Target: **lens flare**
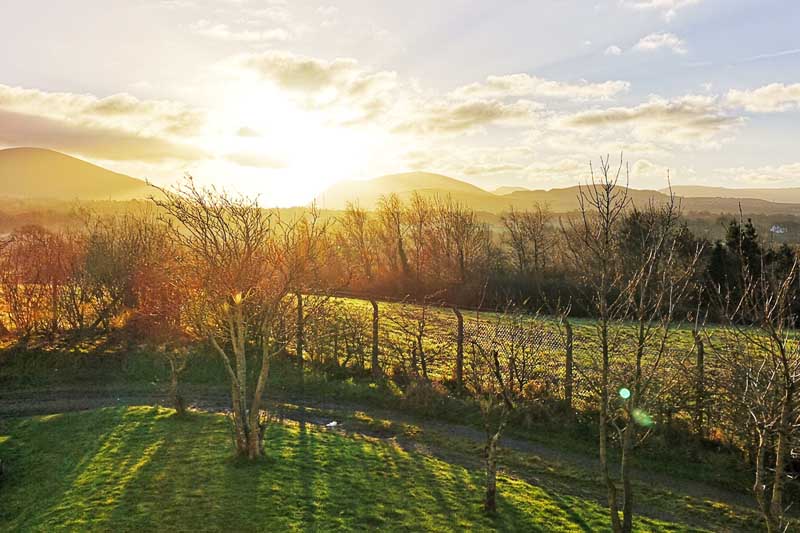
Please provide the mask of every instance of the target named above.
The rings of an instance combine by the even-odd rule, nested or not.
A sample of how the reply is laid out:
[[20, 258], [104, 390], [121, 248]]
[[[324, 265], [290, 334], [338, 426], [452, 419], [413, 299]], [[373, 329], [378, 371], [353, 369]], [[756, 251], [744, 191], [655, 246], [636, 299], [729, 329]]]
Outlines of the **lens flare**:
[[631, 395], [631, 391], [629, 389], [625, 388], [620, 388], [619, 393], [620, 397], [624, 399], [629, 399]]
[[635, 409], [632, 414], [634, 422], [643, 427], [648, 427], [653, 426], [654, 422], [650, 416], [644, 411], [640, 409]]

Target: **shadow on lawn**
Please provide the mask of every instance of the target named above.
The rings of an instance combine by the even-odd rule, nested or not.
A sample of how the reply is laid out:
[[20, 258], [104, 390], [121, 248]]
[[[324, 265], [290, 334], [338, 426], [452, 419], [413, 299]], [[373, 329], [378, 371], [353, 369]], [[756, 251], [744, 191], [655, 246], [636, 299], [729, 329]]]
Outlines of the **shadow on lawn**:
[[23, 420], [10, 425], [11, 439], [0, 443], [0, 453], [11, 458], [12, 475], [4, 487], [5, 501], [0, 501], [0, 529], [51, 529], [56, 526], [88, 530], [282, 531], [287, 530], [426, 530], [449, 531], [477, 530], [526, 531], [573, 530], [594, 531], [605, 524], [603, 509], [594, 503], [555, 495], [516, 479], [500, 477], [498, 517], [489, 518], [482, 513], [483, 475], [420, 453], [405, 451], [393, 441], [356, 435], [346, 436], [308, 422], [270, 424], [266, 434], [265, 458], [252, 464], [233, 459], [229, 421], [221, 415], [194, 413], [185, 418], [173, 416], [170, 410], [148, 407], [129, 407]]

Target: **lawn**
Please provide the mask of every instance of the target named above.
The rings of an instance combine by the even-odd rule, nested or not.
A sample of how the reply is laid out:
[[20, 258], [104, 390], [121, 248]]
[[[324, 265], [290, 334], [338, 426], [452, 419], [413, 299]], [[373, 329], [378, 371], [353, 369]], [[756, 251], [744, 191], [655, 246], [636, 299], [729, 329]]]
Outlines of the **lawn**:
[[[265, 459], [250, 465], [233, 460], [228, 421], [222, 414], [192, 413], [187, 419], [176, 418], [171, 410], [154, 407], [121, 407], [9, 420], [0, 424], [0, 450], [7, 472], [0, 487], [0, 530], [27, 531], [80, 530], [107, 531], [374, 531], [605, 531], [607, 520], [604, 509], [594, 501], [546, 491], [521, 480], [501, 475], [498, 518], [483, 515], [480, 507], [482, 474], [417, 451], [406, 451], [393, 440], [343, 434], [310, 424], [277, 421], [268, 428]], [[638, 523], [638, 531], [692, 531], [686, 526], [644, 519]]]

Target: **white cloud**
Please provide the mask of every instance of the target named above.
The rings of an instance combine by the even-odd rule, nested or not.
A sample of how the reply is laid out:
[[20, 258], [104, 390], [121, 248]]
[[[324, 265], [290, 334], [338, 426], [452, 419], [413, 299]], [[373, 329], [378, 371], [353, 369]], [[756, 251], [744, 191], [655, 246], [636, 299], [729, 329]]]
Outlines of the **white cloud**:
[[770, 59], [800, 54], [800, 48], [796, 49], [790, 49], [774, 52], [761, 54], [745, 58], [742, 62], [750, 62], [757, 61], [765, 59]]
[[120, 93], [101, 98], [88, 94], [50, 92], [9, 86], [0, 84], [0, 109], [78, 123], [91, 123], [104, 127], [128, 129], [144, 135], [163, 134], [183, 135], [196, 133], [204, 124], [205, 116], [203, 112], [174, 101], [158, 100], [141, 100], [127, 93]]
[[233, 30], [226, 24], [215, 24], [205, 20], [199, 20], [189, 27], [195, 33], [202, 36], [215, 39], [228, 41], [243, 42], [288, 41], [291, 37], [289, 31], [283, 28], [276, 28], [264, 30]]
[[205, 125], [205, 113], [176, 102], [161, 100], [141, 100], [127, 93], [121, 93], [102, 98], [93, 95], [45, 91], [0, 85], [0, 121], [3, 125], [0, 140], [3, 144], [42, 146], [70, 151], [92, 157], [112, 160], [139, 159], [149, 161], [170, 158], [198, 158], [202, 151], [183, 144], [183, 139], [199, 133]]
[[719, 174], [724, 179], [730, 181], [734, 181], [742, 185], [760, 186], [764, 185], [773, 186], [796, 186], [800, 180], [800, 162], [775, 166], [771, 165], [756, 167], [742, 167], [720, 168], [715, 169], [715, 173]]
[[319, 109], [337, 106], [350, 113], [344, 118], [339, 122], [353, 124], [376, 119], [385, 113], [393, 104], [392, 93], [398, 86], [396, 73], [391, 71], [373, 71], [363, 67], [353, 58], [337, 58], [329, 61], [285, 52], [270, 51], [262, 53], [239, 56], [235, 62], [241, 67], [256, 74], [260, 78], [294, 95], [300, 103], [308, 108]]
[[621, 93], [627, 92], [630, 88], [630, 82], [617, 80], [598, 83], [591, 83], [584, 81], [576, 83], [569, 83], [549, 80], [526, 74], [520, 73], [500, 76], [489, 76], [484, 83], [474, 83], [459, 88], [452, 92], [451, 97], [460, 98], [487, 97], [509, 97], [534, 96], [571, 99], [580, 101], [594, 99], [607, 100]]
[[670, 100], [653, 96], [648, 102], [632, 107], [617, 107], [584, 111], [558, 118], [560, 126], [568, 128], [587, 128], [601, 131], [608, 128], [609, 133], [620, 135], [623, 131], [630, 131], [636, 139], [647, 142], [668, 143], [693, 146], [714, 145], [720, 134], [741, 124], [744, 119], [726, 114], [720, 107], [715, 97], [694, 95], [688, 95], [678, 99]]
[[689, 6], [698, 4], [703, 0], [620, 0], [621, 4], [626, 7], [639, 10], [648, 10], [661, 12], [667, 21], [672, 20], [676, 15], [679, 10]]
[[610, 45], [604, 52], [604, 54], [608, 56], [618, 56], [622, 54], [622, 50], [619, 46], [615, 45]]
[[535, 116], [541, 105], [527, 100], [519, 100], [513, 103], [506, 103], [496, 100], [485, 100], [455, 101], [445, 100], [422, 105], [413, 114], [410, 118], [401, 122], [395, 126], [394, 130], [403, 133], [411, 132], [420, 134], [431, 133], [454, 134], [474, 131], [489, 125], [528, 125]]
[[726, 96], [726, 101], [729, 105], [742, 108], [751, 112], [777, 112], [796, 109], [800, 109], [800, 83], [789, 85], [781, 83], [774, 83], [751, 90], [730, 90]]
[[635, 50], [646, 52], [658, 50], [664, 48], [668, 49], [677, 54], [687, 54], [685, 42], [676, 35], [672, 33], [655, 33], [642, 37], [634, 47]]
[[324, 16], [332, 16], [338, 13], [339, 9], [335, 6], [331, 5], [324, 5], [317, 8], [318, 13]]

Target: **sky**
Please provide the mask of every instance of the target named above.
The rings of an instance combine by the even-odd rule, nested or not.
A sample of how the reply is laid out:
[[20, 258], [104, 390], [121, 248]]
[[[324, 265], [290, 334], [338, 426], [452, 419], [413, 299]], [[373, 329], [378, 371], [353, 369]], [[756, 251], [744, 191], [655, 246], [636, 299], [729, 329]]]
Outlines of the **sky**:
[[629, 163], [632, 188], [663, 188], [670, 183], [735, 187], [800, 186], [800, 9], [800, 2], [789, 0], [517, 0], [467, 1], [145, 0], [0, 0], [0, 30], [5, 46], [0, 58], [0, 147], [35, 146], [50, 148], [165, 186], [191, 173], [199, 182], [258, 197], [263, 205], [304, 205], [337, 181], [367, 179], [385, 174], [417, 170], [439, 172], [491, 190], [503, 185], [542, 189], [571, 186], [588, 179], [589, 163], [608, 153]]

